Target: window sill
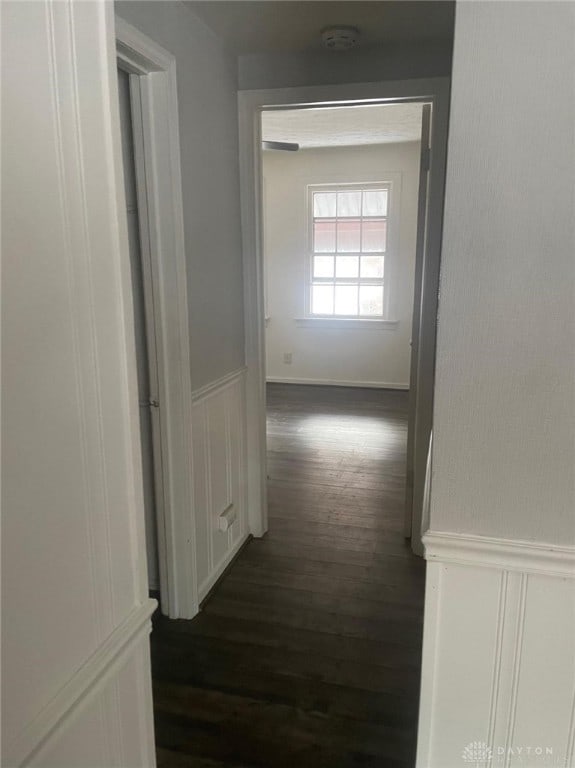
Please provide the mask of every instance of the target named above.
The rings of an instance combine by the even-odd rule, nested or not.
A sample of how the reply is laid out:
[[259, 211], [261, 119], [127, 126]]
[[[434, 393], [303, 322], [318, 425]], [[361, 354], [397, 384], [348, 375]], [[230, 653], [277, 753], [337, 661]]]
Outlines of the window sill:
[[295, 318], [294, 322], [298, 327], [337, 329], [354, 330], [395, 330], [398, 324], [398, 320], [383, 320], [379, 319], [375, 320], [359, 318], [337, 318], [308, 317], [304, 318]]

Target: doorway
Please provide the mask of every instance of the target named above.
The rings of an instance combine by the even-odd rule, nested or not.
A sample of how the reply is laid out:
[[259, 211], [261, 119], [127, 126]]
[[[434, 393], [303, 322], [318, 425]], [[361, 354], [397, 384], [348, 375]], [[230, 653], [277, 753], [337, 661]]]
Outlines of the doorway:
[[[439, 278], [439, 262], [447, 133], [448, 97], [448, 81], [443, 79], [409, 81], [248, 92], [240, 93], [240, 118], [242, 191], [244, 207], [244, 268], [246, 299], [246, 340], [248, 371], [248, 414], [250, 455], [257, 458], [261, 473], [252, 473], [249, 486], [250, 506], [253, 517], [252, 530], [267, 531], [267, 499], [265, 483], [266, 449], [265, 397], [266, 383], [266, 321], [270, 310], [266, 306], [263, 218], [263, 196], [261, 143], [266, 137], [262, 135], [261, 115], [286, 110], [332, 109], [337, 106], [370, 107], [374, 105], [419, 103], [424, 105], [421, 127], [428, 137], [420, 146], [419, 207], [413, 314], [410, 320], [416, 333], [411, 354], [409, 439], [408, 488], [404, 519], [405, 536], [411, 538], [413, 550], [422, 555], [421, 537], [425, 527], [425, 488], [431, 439], [435, 341]], [[311, 306], [308, 299], [304, 310], [309, 312]], [[305, 323], [310, 318], [300, 315], [299, 319]]]
[[[262, 110], [262, 200], [266, 375], [268, 394], [274, 383], [350, 387], [350, 397], [361, 398], [366, 389], [410, 391], [403, 398], [409, 402], [404, 527], [406, 538], [412, 538], [414, 475], [417, 482], [416, 510], [423, 506], [419, 486], [424, 477], [416, 463], [417, 398], [420, 302], [427, 206], [431, 104], [415, 101], [370, 104]], [[413, 550], [420, 555], [420, 525], [413, 537]], [[429, 435], [420, 430], [417, 438], [429, 441]]]
[[132, 293], [137, 371], [140, 433], [148, 581], [150, 595], [159, 597], [160, 580], [158, 550], [158, 508], [162, 499], [163, 472], [161, 452], [159, 402], [158, 387], [158, 366], [155, 341], [156, 317], [155, 319], [149, 248], [142, 248], [142, 241], [146, 236], [148, 216], [146, 195], [138, 192], [138, 185], [143, 191], [145, 180], [143, 169], [136, 166], [136, 154], [140, 160], [143, 156], [143, 147], [135, 148], [135, 142], [142, 138], [141, 116], [137, 110], [141, 103], [138, 76], [133, 76], [118, 67], [118, 86], [124, 179]]
[[118, 146], [117, 159], [125, 168], [128, 214], [125, 208], [118, 214], [132, 230], [127, 232], [132, 270], [132, 317], [138, 354], [139, 392], [134, 393], [141, 405], [142, 463], [145, 514], [150, 586], [155, 587], [154, 576], [159, 579], [160, 612], [172, 618], [192, 618], [198, 612], [198, 589], [196, 567], [194, 503], [191, 479], [191, 384], [186, 262], [185, 258], [176, 67], [173, 56], [122, 19], [116, 17], [116, 46], [125, 152]]

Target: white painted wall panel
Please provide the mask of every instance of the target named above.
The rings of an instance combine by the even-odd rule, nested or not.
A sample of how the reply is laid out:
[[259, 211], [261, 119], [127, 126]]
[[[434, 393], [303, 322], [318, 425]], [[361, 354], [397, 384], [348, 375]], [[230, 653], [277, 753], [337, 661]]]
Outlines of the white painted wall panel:
[[147, 768], [155, 764], [153, 732], [149, 730], [152, 721], [151, 698], [141, 685], [149, 673], [149, 642], [146, 634], [111, 679], [106, 679], [86, 702], [78, 707], [30, 761], [31, 768], [76, 768], [86, 764], [87, 748], [90, 748], [89, 767], [98, 766], [102, 768]]
[[233, 471], [228, 473], [228, 480], [230, 487], [230, 500], [240, 499], [243, 506], [244, 511], [240, 516], [238, 523], [233, 525], [229, 534], [230, 542], [229, 546], [231, 551], [235, 551], [235, 547], [244, 540], [248, 530], [246, 487], [247, 448], [246, 441], [246, 408], [245, 377], [244, 375], [238, 385], [228, 390], [228, 427]]
[[[517, 653], [519, 666], [517, 670], [515, 701], [510, 739], [513, 745], [544, 745], [567, 751], [570, 728], [575, 727], [574, 714], [571, 709], [575, 704], [575, 580], [530, 575], [526, 584], [525, 607]], [[511, 766], [522, 766], [521, 755], [515, 754], [510, 762]], [[571, 764], [574, 756], [572, 750], [567, 765]]]
[[[266, 370], [269, 380], [282, 380], [398, 386], [409, 387], [410, 343], [413, 302], [419, 171], [419, 142], [408, 142], [399, 144], [307, 150], [296, 152], [263, 152], [265, 257], [268, 325], [266, 329]], [[295, 322], [306, 315], [306, 282], [309, 278], [307, 185], [327, 183], [363, 183], [393, 180], [389, 241], [395, 251], [386, 264], [386, 279], [390, 296], [390, 319], [399, 321], [397, 327], [390, 329], [329, 329], [302, 327]], [[284, 352], [292, 352], [292, 364], [286, 365], [283, 361]]]
[[224, 402], [217, 405], [213, 402], [207, 406], [207, 442], [209, 473], [209, 490], [208, 497], [210, 504], [208, 511], [208, 518], [209, 536], [212, 560], [212, 567], [221, 561], [227, 551], [228, 539], [227, 533], [218, 530], [218, 517], [228, 506], [231, 502], [229, 495], [228, 480], [228, 469], [231, 459], [227, 444], [226, 415]]
[[462, 2], [457, 5], [449, 140], [436, 377], [431, 528], [562, 544], [575, 543], [575, 317], [575, 6], [571, 3], [523, 2], [516, 3]]
[[[247, 521], [245, 464], [246, 459], [245, 386], [245, 368], [193, 393], [192, 430], [194, 448], [194, 495], [199, 593], [201, 601], [246, 539], [248, 531]], [[236, 514], [236, 520], [226, 532], [219, 529], [219, 516], [231, 506]]]
[[435, 534], [426, 539], [428, 564], [421, 700], [417, 768], [457, 768], [465, 763], [464, 751], [468, 745], [493, 758], [490, 762], [482, 757], [470, 762], [482, 768], [521, 766], [528, 768], [574, 765], [575, 713], [575, 654], [572, 647], [575, 634], [575, 548], [559, 550], [532, 547], [524, 542]]
[[[112, 7], [105, 3], [45, 2], [2, 4], [2, 168], [3, 172], [2, 285], [2, 390], [4, 403], [2, 425], [2, 662], [3, 764], [13, 766], [27, 763], [72, 765], [121, 764], [122, 754], [141, 754], [143, 732], [152, 728], [149, 706], [151, 699], [149, 663], [137, 663], [136, 681], [109, 680], [117, 689], [118, 702], [93, 716], [93, 727], [84, 727], [79, 709], [93, 710], [91, 700], [99, 679], [116, 664], [121, 648], [130, 648], [136, 656], [147, 642], [146, 626], [152, 606], [147, 600], [133, 343], [125, 224], [118, 214], [123, 209], [117, 104]], [[148, 710], [141, 713], [144, 723], [125, 731], [123, 753], [110, 730], [110, 711], [120, 716], [135, 703], [136, 693]], [[56, 757], [41, 751], [50, 743]], [[145, 761], [154, 764], [151, 751]]]
[[[479, 567], [466, 567], [433, 563], [427, 567], [435, 573], [429, 575], [430, 581], [437, 584], [438, 592], [437, 614], [432, 619], [439, 627], [432, 662], [424, 661], [423, 674], [434, 674], [434, 682], [431, 695], [429, 719], [423, 718], [420, 722], [420, 740], [427, 733], [429, 740], [429, 762], [420, 762], [421, 768], [448, 768], [459, 765], [462, 751], [467, 743], [480, 738], [487, 741], [492, 685], [491, 675], [485, 674], [486, 660], [490, 663], [496, 654], [498, 599], [500, 578], [496, 571], [489, 572]], [[482, 585], [481, 600], [476, 599], [478, 582]], [[427, 611], [425, 621], [432, 621]]]

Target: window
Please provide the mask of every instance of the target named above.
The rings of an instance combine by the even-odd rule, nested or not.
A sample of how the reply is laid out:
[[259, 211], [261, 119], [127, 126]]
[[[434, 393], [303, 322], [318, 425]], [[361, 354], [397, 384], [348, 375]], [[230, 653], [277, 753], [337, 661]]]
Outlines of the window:
[[388, 236], [388, 215], [390, 191], [390, 184], [358, 185], [333, 188], [310, 188], [311, 250], [311, 284], [309, 294], [309, 316], [314, 317], [327, 317], [380, 319], [384, 318], [384, 284], [385, 264]]

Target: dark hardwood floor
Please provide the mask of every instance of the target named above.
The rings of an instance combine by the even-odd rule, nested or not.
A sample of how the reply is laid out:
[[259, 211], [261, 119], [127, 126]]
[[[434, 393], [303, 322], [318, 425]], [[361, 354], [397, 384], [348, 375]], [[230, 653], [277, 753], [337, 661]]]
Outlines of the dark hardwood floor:
[[263, 539], [250, 541], [194, 621], [156, 620], [152, 638], [154, 692], [158, 765], [162, 768], [182, 766], [300, 768], [346, 768], [350, 766], [406, 767], [414, 765], [423, 614], [424, 564], [412, 555], [402, 535], [407, 408], [406, 392], [268, 384], [269, 531]]

